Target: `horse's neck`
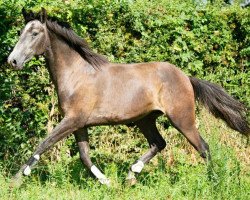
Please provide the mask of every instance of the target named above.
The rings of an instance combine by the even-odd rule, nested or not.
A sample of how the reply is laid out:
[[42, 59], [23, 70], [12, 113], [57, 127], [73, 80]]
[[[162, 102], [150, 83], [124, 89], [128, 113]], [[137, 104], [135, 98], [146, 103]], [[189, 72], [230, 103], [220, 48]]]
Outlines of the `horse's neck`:
[[75, 81], [80, 78], [87, 78], [87, 73], [85, 72], [90, 70], [90, 66], [78, 53], [71, 48], [63, 41], [59, 39], [54, 35], [50, 33], [50, 42], [51, 46], [47, 51], [45, 56], [47, 61], [48, 69], [53, 82], [55, 84], [59, 99], [59, 100], [63, 100], [63, 96], [69, 96]]

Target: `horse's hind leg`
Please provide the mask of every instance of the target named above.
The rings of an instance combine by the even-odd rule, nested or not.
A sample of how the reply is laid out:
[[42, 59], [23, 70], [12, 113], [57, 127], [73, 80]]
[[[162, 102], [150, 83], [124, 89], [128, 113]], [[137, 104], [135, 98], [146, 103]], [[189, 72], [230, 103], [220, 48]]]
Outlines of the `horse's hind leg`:
[[83, 128], [76, 131], [74, 133], [79, 149], [80, 154], [80, 158], [83, 164], [87, 165], [86, 166], [95, 176], [102, 184], [109, 185], [110, 183], [109, 179], [107, 179], [105, 175], [94, 165], [93, 164], [90, 158], [89, 153], [89, 142], [87, 128]]
[[149, 115], [134, 123], [137, 125], [137, 126], [141, 131], [146, 138], [149, 144], [150, 148], [151, 149], [147, 152], [141, 157], [132, 165], [127, 178], [129, 180], [135, 180], [135, 173], [138, 174], [140, 173], [146, 163], [147, 163], [160, 151], [166, 147], [166, 143], [158, 131], [156, 125], [156, 120], [155, 116], [151, 115]]
[[204, 159], [210, 160], [211, 158], [208, 145], [200, 135], [195, 125], [195, 113], [194, 102], [190, 101], [189, 102], [187, 98], [185, 102], [185, 100], [177, 106], [173, 106], [171, 113], [167, 113], [168, 117], [172, 123], [174, 127], [178, 129], [187, 139], [192, 145], [200, 154]]

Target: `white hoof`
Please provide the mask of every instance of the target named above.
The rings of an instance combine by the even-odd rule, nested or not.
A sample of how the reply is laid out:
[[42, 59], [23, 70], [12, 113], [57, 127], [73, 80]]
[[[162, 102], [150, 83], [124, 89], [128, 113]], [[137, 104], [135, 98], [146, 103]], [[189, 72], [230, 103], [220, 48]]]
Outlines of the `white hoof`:
[[126, 177], [126, 182], [131, 186], [135, 185], [137, 182], [137, 180], [134, 172], [133, 171], [129, 171], [127, 178]]
[[126, 178], [127, 180], [132, 179], [136, 179], [135, 174], [134, 172], [129, 170], [128, 174]]

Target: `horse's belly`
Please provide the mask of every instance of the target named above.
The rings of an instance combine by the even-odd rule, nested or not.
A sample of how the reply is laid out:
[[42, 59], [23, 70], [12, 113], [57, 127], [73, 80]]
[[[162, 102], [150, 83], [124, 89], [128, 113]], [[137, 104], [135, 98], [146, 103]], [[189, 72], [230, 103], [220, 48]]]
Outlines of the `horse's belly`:
[[97, 105], [96, 109], [94, 109], [92, 113], [90, 118], [89, 123], [93, 125], [96, 124], [112, 124], [127, 123], [138, 120], [139, 119], [143, 117], [149, 113], [153, 110], [157, 110], [157, 104], [154, 98], [150, 93], [151, 92], [144, 90], [146, 89], [142, 89], [142, 90], [138, 92], [138, 91], [134, 94], [125, 95], [120, 94], [120, 96], [116, 94], [115, 96], [109, 98]]

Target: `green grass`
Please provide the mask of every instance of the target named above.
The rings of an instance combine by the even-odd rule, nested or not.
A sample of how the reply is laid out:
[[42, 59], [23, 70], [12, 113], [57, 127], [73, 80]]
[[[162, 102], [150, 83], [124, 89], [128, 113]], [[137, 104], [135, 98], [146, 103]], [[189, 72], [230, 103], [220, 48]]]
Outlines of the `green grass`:
[[[90, 130], [91, 138], [91, 156], [96, 165], [102, 169], [111, 180], [112, 184], [109, 188], [98, 183], [80, 162], [77, 154], [73, 156], [69, 156], [69, 149], [67, 145], [58, 145], [60, 152], [55, 148], [42, 157], [41, 161], [33, 171], [32, 175], [24, 178], [23, 184], [18, 188], [10, 189], [10, 169], [6, 169], [7, 164], [1, 164], [2, 173], [0, 176], [0, 200], [15, 199], [21, 200], [24, 199], [68, 199], [101, 199], [99, 200], [108, 199], [150, 199], [154, 200], [169, 199], [236, 199], [247, 200], [250, 196], [250, 161], [249, 157], [250, 149], [243, 137], [227, 128], [221, 121], [216, 120], [203, 111], [200, 119], [197, 119], [197, 123], [202, 134], [210, 146], [213, 160], [213, 167], [206, 165], [196, 152], [180, 134], [173, 127], [166, 130], [161, 125], [163, 120], [159, 120], [159, 128], [162, 133], [168, 142], [167, 148], [155, 157], [143, 170], [139, 177], [136, 185], [130, 187], [126, 182], [126, 177], [129, 166], [144, 152], [148, 149], [144, 138], [140, 135], [136, 129], [124, 127], [101, 127]], [[55, 161], [49, 161], [50, 158]]]

